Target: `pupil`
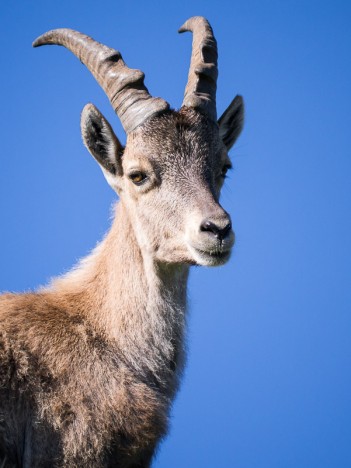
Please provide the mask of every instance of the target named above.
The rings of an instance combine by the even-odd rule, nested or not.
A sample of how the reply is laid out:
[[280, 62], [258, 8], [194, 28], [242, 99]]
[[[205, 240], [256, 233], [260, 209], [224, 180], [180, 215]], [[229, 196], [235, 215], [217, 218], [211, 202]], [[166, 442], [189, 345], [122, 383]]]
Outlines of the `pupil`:
[[144, 179], [145, 177], [143, 173], [135, 173], [130, 176], [131, 180], [135, 183], [141, 183]]

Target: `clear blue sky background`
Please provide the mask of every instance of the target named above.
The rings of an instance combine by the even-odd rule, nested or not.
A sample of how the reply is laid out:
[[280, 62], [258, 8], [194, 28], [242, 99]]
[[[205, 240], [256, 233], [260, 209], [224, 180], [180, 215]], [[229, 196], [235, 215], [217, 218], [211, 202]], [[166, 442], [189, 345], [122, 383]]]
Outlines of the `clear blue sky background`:
[[211, 22], [219, 44], [218, 112], [222, 112], [236, 93], [243, 94], [246, 104], [246, 127], [232, 154], [234, 168], [223, 192], [222, 203], [231, 212], [238, 239], [231, 262], [221, 269], [193, 269], [190, 282], [189, 359], [185, 379], [173, 409], [171, 433], [163, 443], [154, 466], [158, 468], [204, 468], [223, 467], [246, 468], [347, 468], [351, 466], [351, 401], [350, 213], [351, 3], [347, 1], [262, 1], [258, 0], [149, 2], [145, 1], [21, 1], [0, 3], [1, 67], [0, 265], [0, 289], [18, 291], [32, 289], [67, 269], [93, 247], [109, 227], [110, 206], [114, 198], [99, 169], [80, 141], [79, 118], [82, 107], [91, 100], [106, 115], [123, 141], [123, 131], [106, 98], [94, 79], [72, 54], [60, 47], [30, 48], [33, 38], [54, 27], [70, 27], [84, 32], [121, 51], [128, 65], [146, 72], [146, 83], [152, 93], [163, 97], [176, 107], [181, 105], [190, 57], [191, 34], [178, 36], [177, 28], [191, 15], [205, 15]]

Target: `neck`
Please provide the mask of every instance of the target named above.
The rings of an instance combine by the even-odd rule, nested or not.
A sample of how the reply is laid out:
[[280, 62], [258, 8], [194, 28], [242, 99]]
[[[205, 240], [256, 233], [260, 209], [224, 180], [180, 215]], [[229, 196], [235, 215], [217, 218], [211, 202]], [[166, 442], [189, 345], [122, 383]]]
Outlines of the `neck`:
[[93, 327], [105, 335], [107, 339], [114, 341], [128, 364], [139, 371], [150, 372], [159, 376], [174, 366], [182, 368], [182, 356], [185, 326], [186, 288], [189, 268], [185, 265], [161, 263], [155, 260], [152, 252], [145, 251], [138, 243], [131, 221], [123, 204], [119, 202], [111, 230], [106, 237], [90, 256], [83, 260], [77, 269], [53, 283], [53, 290], [62, 293], [81, 295], [84, 305], [82, 309], [84, 314]]

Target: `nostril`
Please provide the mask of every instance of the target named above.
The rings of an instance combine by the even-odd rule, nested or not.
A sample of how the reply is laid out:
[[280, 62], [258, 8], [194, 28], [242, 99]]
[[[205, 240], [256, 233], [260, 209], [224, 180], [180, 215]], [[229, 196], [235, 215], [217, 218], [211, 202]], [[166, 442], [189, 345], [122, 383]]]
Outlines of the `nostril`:
[[224, 239], [231, 230], [232, 228], [232, 226], [230, 222], [222, 229], [221, 229], [220, 233], [221, 235], [221, 239]]
[[202, 232], [211, 232], [217, 239], [222, 240], [223, 240], [230, 231], [232, 227], [230, 222], [227, 223], [223, 228], [208, 220], [207, 220], [202, 223], [200, 228]]
[[207, 220], [201, 224], [200, 230], [203, 231], [208, 231], [216, 234], [218, 231], [218, 227], [213, 223]]

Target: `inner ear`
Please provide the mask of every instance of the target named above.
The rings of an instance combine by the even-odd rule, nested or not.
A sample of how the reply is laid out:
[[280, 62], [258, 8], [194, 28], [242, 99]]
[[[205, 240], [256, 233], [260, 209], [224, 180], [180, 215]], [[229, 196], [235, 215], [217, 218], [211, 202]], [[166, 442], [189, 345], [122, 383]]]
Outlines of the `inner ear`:
[[228, 150], [232, 147], [236, 140], [239, 136], [242, 130], [244, 121], [244, 105], [243, 100], [241, 96], [237, 95], [222, 115], [218, 121], [220, 137], [226, 146]]
[[101, 166], [105, 170], [114, 175], [121, 174], [121, 163], [120, 159], [124, 149], [115, 134], [112, 128], [108, 122], [96, 107], [92, 104], [87, 104], [84, 108], [81, 115], [81, 129], [83, 141], [88, 150]]

